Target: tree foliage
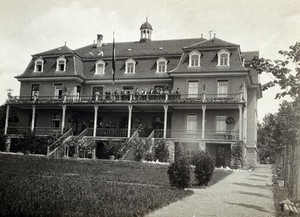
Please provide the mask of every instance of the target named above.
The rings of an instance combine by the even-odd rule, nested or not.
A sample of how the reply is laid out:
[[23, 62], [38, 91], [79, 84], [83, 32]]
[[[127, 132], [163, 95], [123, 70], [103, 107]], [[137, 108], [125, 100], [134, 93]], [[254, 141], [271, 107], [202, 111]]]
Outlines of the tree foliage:
[[[300, 91], [300, 42], [296, 42], [295, 45], [290, 46], [288, 51], [284, 51], [280, 50], [279, 53], [283, 56], [283, 60], [275, 60], [273, 61], [269, 59], [263, 58], [254, 58], [250, 66], [255, 69], [259, 73], [268, 73], [273, 74], [274, 80], [268, 82], [262, 86], [262, 90], [266, 90], [276, 85], [280, 85], [281, 91], [276, 94], [276, 98], [280, 98], [288, 95], [294, 99], [299, 99]], [[295, 64], [295, 71], [288, 68], [291, 64]]]
[[292, 102], [283, 101], [280, 105], [278, 112], [273, 114], [269, 113], [264, 118], [262, 124], [259, 124], [258, 129], [258, 147], [261, 160], [265, 160], [265, 159], [269, 158], [271, 162], [275, 162], [276, 153], [280, 153], [288, 146], [296, 143], [297, 124], [296, 103]]

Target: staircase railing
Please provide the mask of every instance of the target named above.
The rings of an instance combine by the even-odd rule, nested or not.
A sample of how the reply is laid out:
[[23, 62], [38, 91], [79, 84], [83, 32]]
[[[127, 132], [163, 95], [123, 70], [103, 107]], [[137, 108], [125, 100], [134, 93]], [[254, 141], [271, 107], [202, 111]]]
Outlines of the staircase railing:
[[49, 146], [47, 148], [47, 157], [51, 156], [53, 154], [61, 147], [64, 140], [70, 136], [74, 135], [73, 134], [73, 132], [72, 128], [70, 129], [60, 137], [53, 143]]
[[[151, 153], [154, 146], [154, 142], [153, 141], [155, 134], [155, 130], [153, 130], [149, 136], [147, 138], [145, 144], [147, 147], [147, 153]], [[149, 144], [149, 148], [148, 146]]]
[[[127, 144], [134, 139], [138, 138], [139, 134], [137, 129], [132, 135], [127, 142]], [[125, 154], [123, 155], [121, 159], [123, 160], [126, 156], [128, 153], [130, 149], [127, 149]], [[122, 149], [121, 148], [120, 153], [122, 153], [127, 146], [128, 145], [124, 145]]]

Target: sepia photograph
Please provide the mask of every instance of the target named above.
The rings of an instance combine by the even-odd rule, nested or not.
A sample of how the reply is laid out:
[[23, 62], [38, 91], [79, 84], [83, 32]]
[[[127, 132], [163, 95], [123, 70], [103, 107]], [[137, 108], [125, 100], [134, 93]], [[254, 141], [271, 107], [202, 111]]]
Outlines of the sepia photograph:
[[271, 217], [300, 216], [300, 2], [296, 0], [213, 0], [112, 0], [108, 1], [100, 0], [0, 0], [0, 216], [29, 217], [207, 217]]

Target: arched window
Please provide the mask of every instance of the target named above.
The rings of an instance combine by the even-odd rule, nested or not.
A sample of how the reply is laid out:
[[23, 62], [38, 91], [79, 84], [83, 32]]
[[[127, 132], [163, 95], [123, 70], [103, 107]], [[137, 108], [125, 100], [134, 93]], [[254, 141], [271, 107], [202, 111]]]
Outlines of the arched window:
[[35, 72], [43, 72], [43, 69], [44, 61], [40, 56], [39, 58], [35, 60], [34, 71]]
[[95, 74], [98, 75], [105, 74], [105, 62], [102, 60], [98, 60], [95, 64]]
[[133, 59], [129, 59], [125, 61], [126, 66], [125, 73], [126, 74], [133, 74], [135, 73], [135, 69], [136, 61]]
[[57, 60], [56, 71], [66, 71], [66, 58], [63, 56], [59, 57]]
[[156, 72], [161, 73], [167, 72], [167, 61], [166, 59], [161, 57], [162, 58], [160, 58], [156, 61], [157, 65], [157, 67]]
[[218, 54], [218, 66], [229, 66], [230, 64], [230, 52], [227, 50], [223, 49], [219, 51]]
[[189, 67], [200, 67], [200, 61], [201, 53], [197, 51], [193, 51], [189, 53]]

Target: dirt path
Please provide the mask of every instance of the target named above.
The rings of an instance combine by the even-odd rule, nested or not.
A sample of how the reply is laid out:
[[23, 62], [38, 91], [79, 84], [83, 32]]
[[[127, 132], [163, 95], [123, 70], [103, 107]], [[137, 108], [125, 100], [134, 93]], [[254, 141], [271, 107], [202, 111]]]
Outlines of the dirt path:
[[191, 189], [194, 191], [194, 195], [193, 195], [147, 215], [147, 217], [210, 217], [214, 216], [223, 217], [271, 217], [275, 216], [275, 211], [273, 199], [272, 186], [269, 186], [272, 178], [271, 169], [271, 165], [259, 165], [254, 171], [248, 172], [235, 172], [218, 183], [206, 189]]

